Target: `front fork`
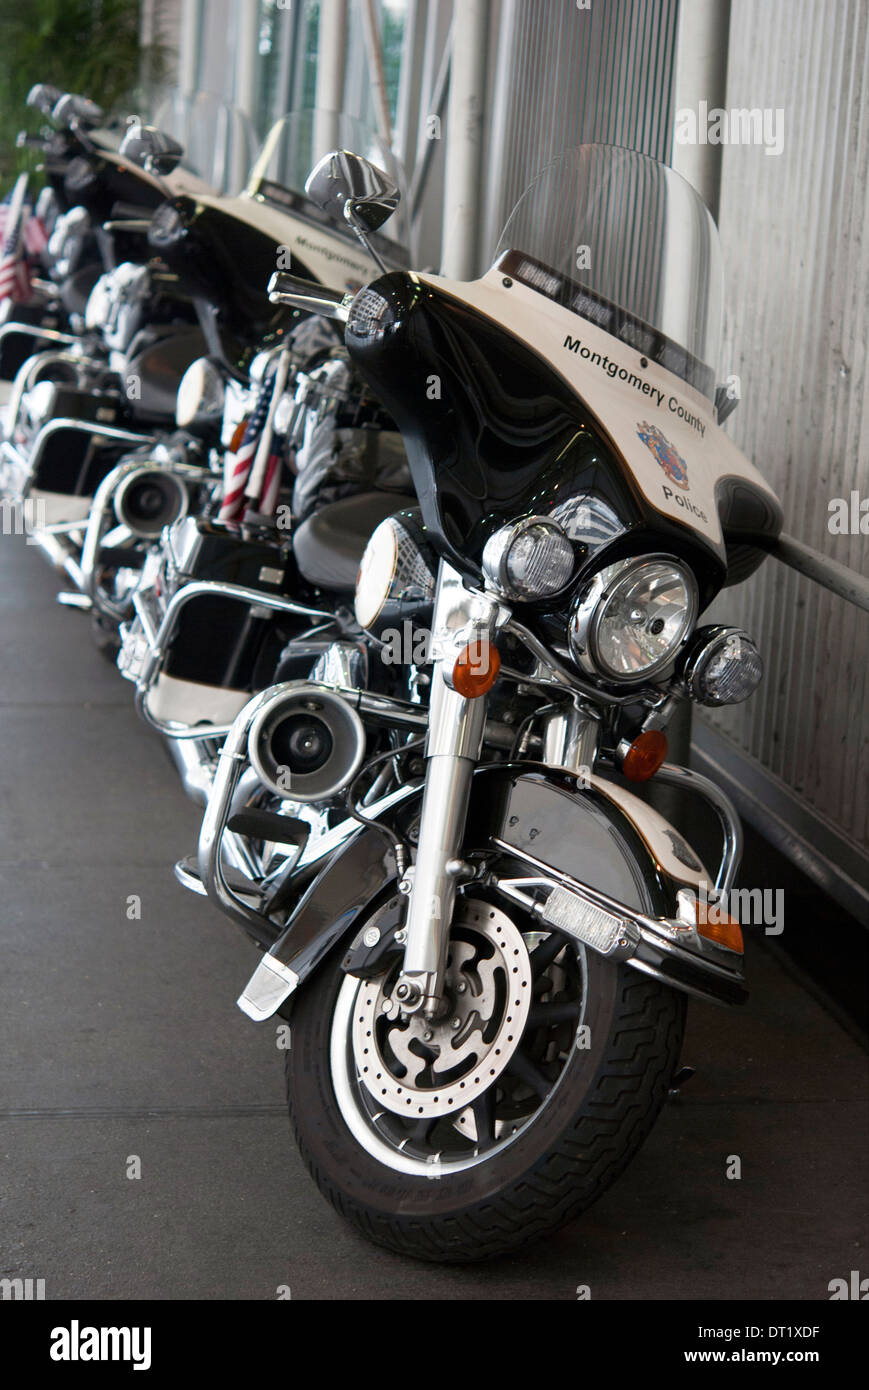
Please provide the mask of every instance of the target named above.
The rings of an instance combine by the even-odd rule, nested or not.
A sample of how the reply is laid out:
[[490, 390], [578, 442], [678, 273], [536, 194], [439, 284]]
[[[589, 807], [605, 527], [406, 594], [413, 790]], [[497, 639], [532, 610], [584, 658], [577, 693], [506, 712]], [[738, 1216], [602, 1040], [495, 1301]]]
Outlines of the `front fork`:
[[489, 644], [510, 613], [488, 595], [469, 592], [456, 570], [442, 561], [435, 600], [432, 639], [433, 668], [426, 750], [427, 765], [415, 863], [405, 872], [400, 888], [408, 897], [403, 968], [394, 991], [394, 1000], [406, 1014], [421, 1010], [431, 1019], [444, 1011], [443, 985], [457, 885], [466, 869], [460, 854], [464, 835], [472, 775], [480, 757], [486, 718], [487, 695], [466, 696], [456, 675], [457, 663], [470, 652], [470, 659], [488, 660]]

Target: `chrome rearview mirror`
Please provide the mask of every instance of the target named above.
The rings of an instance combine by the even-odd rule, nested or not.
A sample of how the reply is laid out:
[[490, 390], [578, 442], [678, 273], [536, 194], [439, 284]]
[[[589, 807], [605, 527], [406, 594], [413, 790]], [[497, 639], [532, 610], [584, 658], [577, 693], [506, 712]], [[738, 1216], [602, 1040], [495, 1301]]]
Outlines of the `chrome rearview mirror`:
[[60, 89], [52, 85], [44, 83], [36, 83], [29, 91], [26, 98], [27, 106], [38, 109], [46, 115], [50, 116], [57, 103], [63, 95]]
[[162, 175], [170, 174], [177, 166], [184, 154], [184, 148], [170, 136], [152, 126], [145, 125], [137, 120], [132, 120], [119, 148], [119, 154], [151, 173]]
[[343, 216], [382, 271], [386, 272], [386, 266], [370, 242], [370, 233], [377, 230], [395, 211], [400, 201], [399, 189], [386, 173], [364, 158], [346, 150], [337, 150], [325, 155], [317, 164], [307, 179], [305, 187], [307, 195], [314, 204], [334, 217]]
[[88, 129], [99, 126], [103, 120], [105, 114], [102, 108], [88, 98], [72, 93], [66, 93], [61, 95], [51, 110], [51, 119], [58, 124], [71, 127]]

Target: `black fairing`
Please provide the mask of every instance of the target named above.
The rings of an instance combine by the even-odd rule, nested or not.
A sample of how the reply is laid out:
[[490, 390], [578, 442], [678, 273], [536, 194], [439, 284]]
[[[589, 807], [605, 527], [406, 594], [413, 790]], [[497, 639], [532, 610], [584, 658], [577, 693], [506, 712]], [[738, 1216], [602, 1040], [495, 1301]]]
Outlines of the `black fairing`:
[[[546, 515], [568, 500], [593, 493], [611, 506], [627, 529], [605, 547], [607, 562], [635, 553], [662, 550], [684, 557], [697, 575], [704, 604], [710, 602], [725, 578], [719, 554], [691, 529], [669, 521], [646, 503], [629, 474], [604, 441], [592, 414], [551, 368], [505, 328], [456, 299], [398, 271], [381, 278], [357, 295], [344, 336], [352, 358], [393, 416], [403, 436], [426, 527], [440, 549], [459, 570], [477, 578], [485, 539], [506, 522], [530, 514]], [[596, 550], [592, 564], [599, 569], [603, 551]], [[580, 549], [577, 580], [582, 576], [584, 557]]]
[[64, 173], [64, 200], [67, 206], [82, 205], [88, 210], [95, 222], [101, 223], [110, 217], [113, 207], [118, 203], [124, 203], [147, 209], [155, 209], [165, 198], [165, 191], [155, 179], [132, 166], [128, 166], [111, 155], [95, 153], [73, 155]]
[[[149, 234], [150, 250], [177, 274], [188, 293], [214, 304], [218, 309], [217, 327], [226, 361], [240, 371], [245, 371], [254, 352], [271, 345], [299, 316], [298, 311], [271, 304], [266, 286], [277, 265], [275, 239], [222, 209], [203, 204], [187, 196], [181, 196], [164, 205], [178, 215], [165, 224], [158, 213]], [[293, 272], [309, 279], [315, 278], [294, 259]]]

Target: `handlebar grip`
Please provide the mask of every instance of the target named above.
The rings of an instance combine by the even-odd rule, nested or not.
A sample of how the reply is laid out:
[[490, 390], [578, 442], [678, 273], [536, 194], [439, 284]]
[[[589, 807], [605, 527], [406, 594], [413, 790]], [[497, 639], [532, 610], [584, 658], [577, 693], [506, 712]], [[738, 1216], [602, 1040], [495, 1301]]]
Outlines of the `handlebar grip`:
[[271, 302], [287, 304], [321, 316], [346, 322], [353, 296], [301, 278], [284, 271], [276, 271], [271, 277], [268, 284], [268, 294]]

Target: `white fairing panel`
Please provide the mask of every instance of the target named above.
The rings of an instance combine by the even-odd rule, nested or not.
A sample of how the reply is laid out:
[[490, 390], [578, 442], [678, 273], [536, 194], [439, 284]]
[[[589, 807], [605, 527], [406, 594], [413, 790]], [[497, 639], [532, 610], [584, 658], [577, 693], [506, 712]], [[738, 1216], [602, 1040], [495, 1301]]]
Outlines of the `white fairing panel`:
[[203, 725], [203, 736], [207, 736], [207, 724], [219, 726], [231, 723], [250, 698], [249, 693], [178, 679], [161, 673], [148, 695], [148, 708], [152, 716], [159, 720], [184, 726]]
[[594, 414], [602, 430], [626, 464], [644, 498], [656, 510], [698, 532], [723, 555], [723, 541], [715, 494], [716, 484], [723, 478], [741, 478], [766, 492], [776, 506], [776, 496], [757, 470], [716, 423], [712, 402], [674, 374], [588, 320], [514, 279], [506, 286], [504, 272], [493, 268], [481, 279], [467, 284], [422, 274], [419, 279], [465, 303], [507, 329], [552, 367]]

